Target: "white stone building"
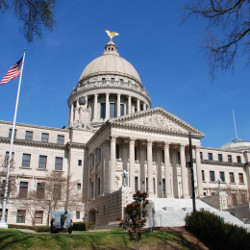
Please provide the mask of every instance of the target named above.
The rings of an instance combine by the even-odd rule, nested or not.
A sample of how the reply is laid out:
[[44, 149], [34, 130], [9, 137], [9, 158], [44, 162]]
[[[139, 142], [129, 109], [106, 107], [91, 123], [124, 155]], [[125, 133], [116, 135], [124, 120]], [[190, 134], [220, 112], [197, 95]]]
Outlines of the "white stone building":
[[[116, 45], [111, 41], [105, 47], [103, 55], [90, 62], [83, 71], [77, 85], [68, 98], [69, 114], [68, 128], [61, 129], [24, 124], [17, 124], [15, 133], [13, 166], [11, 172], [15, 180], [16, 190], [10, 194], [7, 205], [7, 223], [12, 224], [22, 223], [31, 224], [33, 215], [37, 224], [46, 224], [48, 209], [40, 204], [47, 202], [46, 190], [49, 177], [54, 173], [61, 173], [61, 179], [54, 182], [53, 186], [56, 190], [57, 209], [64, 209], [68, 200], [68, 209], [73, 210], [74, 221], [93, 220], [99, 225], [106, 225], [123, 216], [123, 208], [131, 199], [131, 194], [138, 190], [147, 191], [150, 198], [191, 198], [191, 187], [189, 161], [189, 135], [191, 131], [193, 149], [195, 189], [196, 197], [212, 196], [218, 192], [218, 178], [221, 178], [221, 189], [230, 195], [232, 205], [248, 202], [249, 198], [250, 177], [249, 173], [250, 161], [250, 143], [237, 140], [219, 149], [202, 147], [200, 141], [205, 134], [161, 107], [151, 109], [151, 101], [149, 95], [145, 89], [135, 68], [126, 60], [119, 56]], [[3, 166], [8, 155], [12, 126], [12, 122], [0, 121], [0, 161]], [[128, 172], [128, 188], [122, 188], [122, 179], [121, 174], [124, 169]], [[27, 201], [33, 204], [31, 212], [27, 205]], [[70, 204], [76, 198], [74, 205]]]

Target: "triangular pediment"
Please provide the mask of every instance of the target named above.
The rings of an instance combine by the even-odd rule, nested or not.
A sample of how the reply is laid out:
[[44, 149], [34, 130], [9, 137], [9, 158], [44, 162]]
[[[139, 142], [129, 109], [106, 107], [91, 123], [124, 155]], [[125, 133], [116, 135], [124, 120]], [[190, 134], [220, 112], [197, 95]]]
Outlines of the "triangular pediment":
[[125, 125], [131, 127], [143, 128], [145, 129], [165, 131], [176, 133], [186, 134], [191, 132], [202, 137], [204, 136], [204, 133], [189, 124], [176, 116], [167, 111], [162, 108], [156, 108], [140, 112], [125, 116], [113, 119], [110, 121], [112, 124], [116, 124]]

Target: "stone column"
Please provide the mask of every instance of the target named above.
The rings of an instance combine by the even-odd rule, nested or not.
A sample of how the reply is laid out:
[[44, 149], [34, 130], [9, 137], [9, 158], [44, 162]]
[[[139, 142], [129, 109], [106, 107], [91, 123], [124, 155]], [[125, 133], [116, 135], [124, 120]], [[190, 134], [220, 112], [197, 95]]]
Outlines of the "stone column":
[[98, 94], [95, 94], [94, 97], [94, 120], [98, 119], [97, 118], [97, 106], [98, 98]]
[[110, 115], [110, 111], [109, 113], [110, 109], [109, 100], [109, 95], [111, 94], [107, 93], [106, 94], [106, 106], [105, 110], [106, 108], [105, 112], [106, 110], [105, 115], [105, 119], [109, 119]]
[[70, 121], [69, 122], [70, 124], [73, 123], [74, 117], [73, 119], [74, 113], [74, 105], [72, 102], [70, 109]]
[[132, 191], [134, 192], [135, 190], [135, 140], [134, 138], [130, 138], [129, 145], [129, 166], [130, 164], [129, 171], [129, 185]]
[[128, 112], [126, 113], [131, 114], [131, 96], [128, 96]]
[[152, 141], [147, 141], [147, 170], [148, 186], [148, 192], [149, 196], [150, 196], [154, 195], [153, 182], [153, 171], [152, 154]]
[[117, 94], [117, 109], [116, 107], [117, 113], [117, 117], [120, 117], [120, 108], [121, 110], [120, 103], [120, 99], [121, 95], [119, 94]]
[[187, 176], [186, 165], [185, 150], [185, 146], [183, 145], [181, 145], [180, 149], [181, 165], [182, 181], [182, 194], [183, 198], [189, 198], [188, 189]]
[[145, 112], [146, 108], [146, 103], [143, 103], [143, 109]]
[[156, 156], [157, 172], [156, 189], [156, 196], [160, 198], [163, 197], [162, 192], [163, 192], [162, 188], [163, 186], [161, 185], [163, 185], [162, 181], [162, 177], [161, 160], [161, 148], [157, 148]]
[[145, 169], [145, 148], [144, 146], [146, 145], [141, 144], [139, 149], [140, 151], [140, 179], [141, 179], [139, 187], [142, 192], [146, 192], [146, 186]]
[[140, 101], [141, 100], [137, 99], [137, 112], [140, 112]]
[[115, 191], [116, 183], [115, 184], [116, 178], [115, 180], [116, 174], [116, 137], [112, 136], [111, 138], [110, 145], [110, 161], [109, 184], [109, 192], [111, 192]]
[[167, 144], [166, 142], [164, 145], [164, 157], [165, 173], [165, 183], [166, 197], [168, 198], [173, 197], [171, 186], [171, 178], [170, 163], [169, 146], [168, 142]]
[[197, 182], [198, 192], [198, 196], [203, 196], [203, 187], [202, 178], [201, 167], [200, 152], [200, 148], [198, 147], [197, 146], [195, 151], [196, 153], [196, 166]]

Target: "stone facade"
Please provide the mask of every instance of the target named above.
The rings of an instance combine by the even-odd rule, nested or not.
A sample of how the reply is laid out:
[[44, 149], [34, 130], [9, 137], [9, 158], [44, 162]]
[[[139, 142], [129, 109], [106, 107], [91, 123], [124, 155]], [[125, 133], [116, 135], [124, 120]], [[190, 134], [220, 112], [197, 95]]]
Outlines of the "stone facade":
[[[23, 124], [17, 124], [13, 150], [14, 154], [11, 175], [15, 180], [14, 188], [10, 194], [7, 205], [8, 213], [7, 222], [13, 224], [18, 223], [32, 224], [32, 216], [35, 215], [37, 224], [46, 224], [48, 211], [41, 204], [46, 202], [46, 197], [40, 198], [36, 196], [43, 183], [47, 184], [50, 176], [55, 173], [59, 173], [61, 179], [54, 183], [55, 187], [60, 188], [60, 196], [55, 208], [73, 210], [73, 221], [94, 220], [98, 226], [110, 225], [115, 224], [116, 217], [124, 217], [124, 206], [131, 202], [133, 193], [138, 190], [149, 192], [150, 198], [190, 198], [191, 194], [189, 147], [189, 135], [191, 131], [192, 137], [196, 197], [200, 198], [217, 194], [218, 188], [218, 178], [222, 179], [220, 188], [231, 197], [231, 205], [248, 202], [249, 198], [250, 177], [249, 173], [250, 161], [250, 143], [246, 142], [242, 151], [242, 142], [238, 151], [236, 144], [219, 149], [202, 147], [200, 140], [206, 134], [162, 108], [151, 108], [151, 99], [142, 84], [139, 75], [133, 66], [119, 55], [116, 46], [112, 41], [106, 45], [103, 55], [92, 61], [83, 71], [75, 89], [71, 93], [68, 100], [69, 112], [69, 119], [68, 128], [61, 129]], [[12, 122], [0, 121], [0, 161], [4, 167], [8, 155]], [[122, 179], [121, 174], [124, 169], [128, 172], [128, 188], [122, 188]], [[34, 205], [29, 209], [24, 207], [28, 200]], [[3, 171], [0, 181], [4, 181], [5, 176]]]

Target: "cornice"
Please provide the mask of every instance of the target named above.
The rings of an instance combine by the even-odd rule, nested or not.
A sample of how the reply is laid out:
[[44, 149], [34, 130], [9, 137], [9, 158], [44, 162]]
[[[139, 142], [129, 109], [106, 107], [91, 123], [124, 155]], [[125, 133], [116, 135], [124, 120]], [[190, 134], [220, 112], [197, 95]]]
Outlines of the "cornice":
[[204, 164], [217, 165], [232, 166], [240, 167], [244, 167], [244, 163], [228, 162], [222, 161], [206, 160], [201, 160], [201, 163]]
[[66, 148], [69, 149], [71, 148], [84, 149], [86, 148], [86, 144], [84, 143], [69, 142], [66, 144]]
[[[66, 149], [66, 145], [65, 144], [61, 145], [56, 143], [45, 143], [38, 141], [29, 141], [21, 139], [15, 139], [14, 141], [14, 145], [21, 145], [25, 146], [40, 147], [45, 148], [60, 149], [64, 150]], [[6, 137], [0, 137], [0, 142], [8, 144], [10, 143], [10, 139]]]

